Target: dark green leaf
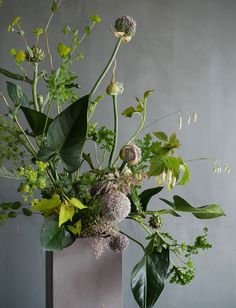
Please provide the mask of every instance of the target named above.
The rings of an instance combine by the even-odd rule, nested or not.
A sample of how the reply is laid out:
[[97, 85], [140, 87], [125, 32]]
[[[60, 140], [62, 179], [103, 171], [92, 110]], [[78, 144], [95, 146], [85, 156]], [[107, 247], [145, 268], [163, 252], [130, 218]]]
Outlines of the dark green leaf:
[[152, 133], [159, 139], [166, 142], [168, 141], [168, 137], [164, 132], [160, 131]]
[[133, 115], [136, 111], [136, 109], [135, 108], [131, 106], [131, 107], [126, 108], [122, 113], [122, 115], [126, 116], [127, 117], [132, 117]]
[[15, 105], [28, 106], [29, 106], [29, 101], [25, 94], [23, 92], [20, 86], [7, 81], [7, 88], [8, 94], [11, 99]]
[[11, 211], [8, 213], [8, 217], [11, 218], [16, 218], [17, 217], [17, 213], [15, 211]]
[[164, 187], [154, 187], [156, 188], [151, 188], [143, 191], [139, 196], [141, 204], [142, 210], [146, 212], [147, 206], [149, 202], [152, 197], [160, 192], [163, 188]]
[[48, 251], [52, 251], [61, 250], [66, 247], [70, 245], [73, 241], [68, 233], [63, 226], [59, 227], [59, 223], [57, 218], [54, 216], [50, 216], [52, 217], [47, 218], [44, 223], [41, 230], [41, 244], [43, 249]]
[[153, 248], [154, 249], [147, 249], [147, 253], [149, 250], [151, 253], [144, 256], [141, 260], [134, 268], [131, 275], [131, 286], [134, 297], [140, 308], [152, 308], [160, 295], [164, 287], [164, 280], [166, 277], [169, 265], [169, 249], [164, 249], [160, 252]]
[[30, 209], [26, 208], [22, 208], [22, 211], [25, 216], [31, 216], [32, 215], [32, 211]]
[[210, 219], [215, 218], [226, 215], [220, 206], [216, 204], [210, 204], [198, 207], [194, 207], [190, 205], [187, 201], [180, 197], [175, 195], [173, 198], [175, 202], [171, 202], [165, 199], [160, 198], [160, 200], [161, 200], [172, 207], [173, 207], [173, 209], [177, 211], [188, 212], [192, 213], [194, 216], [200, 219]]
[[47, 132], [47, 142], [45, 147], [40, 150], [38, 154], [39, 158], [43, 161], [47, 161], [55, 155], [58, 154], [64, 164], [64, 166], [68, 172], [73, 172], [79, 167], [80, 161], [81, 156], [84, 144], [86, 140], [87, 128], [87, 111], [89, 99], [89, 95], [88, 95], [81, 98], [66, 109], [56, 117], [50, 125]]
[[11, 203], [11, 209], [16, 210], [20, 208], [21, 206], [21, 202], [17, 201], [13, 203]]
[[51, 8], [52, 12], [55, 13], [57, 11], [58, 7], [58, 6], [55, 0], [53, 0], [53, 2]]
[[12, 204], [8, 203], [5, 202], [0, 204], [1, 209], [5, 210], [5, 211], [9, 209], [11, 205]]
[[18, 74], [15, 74], [9, 71], [2, 68], [0, 68], [0, 74], [1, 74], [11, 79], [22, 81], [26, 82], [27, 83], [32, 85], [33, 83], [34, 82], [27, 77], [26, 76], [24, 77]]
[[47, 132], [49, 125], [52, 123], [53, 119], [49, 118], [49, 116], [47, 120], [47, 116], [43, 113], [26, 107], [21, 107], [21, 109], [23, 112], [27, 120], [29, 125], [33, 132], [35, 136], [38, 136], [43, 134], [45, 125], [46, 125], [45, 132]]

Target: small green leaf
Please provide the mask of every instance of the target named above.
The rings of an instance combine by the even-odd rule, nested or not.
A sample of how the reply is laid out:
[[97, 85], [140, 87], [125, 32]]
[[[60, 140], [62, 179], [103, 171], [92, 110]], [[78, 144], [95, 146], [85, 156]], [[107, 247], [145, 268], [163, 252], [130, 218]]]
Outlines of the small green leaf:
[[22, 208], [22, 211], [25, 216], [31, 216], [32, 215], [32, 211], [30, 209], [26, 208]]
[[20, 208], [22, 204], [20, 203], [22, 202], [17, 201], [13, 203], [11, 203], [11, 209], [16, 210]]
[[164, 132], [160, 131], [152, 133], [159, 139], [166, 142], [168, 141], [168, 137]]
[[69, 203], [71, 203], [69, 204], [79, 209], [83, 209], [88, 207], [86, 206], [79, 200], [75, 198], [71, 198], [73, 199], [70, 199]]
[[132, 107], [129, 107], [122, 112], [122, 115], [128, 117], [130, 117], [131, 118], [136, 111], [136, 109], [135, 108], [131, 106]]
[[7, 70], [0, 67], [0, 74], [1, 74], [11, 79], [22, 81], [23, 81], [27, 83], [32, 85], [33, 83], [34, 82], [27, 77], [25, 75], [24, 77], [18, 74], [15, 74]]
[[148, 90], [144, 93], [144, 97], [145, 99], [149, 97], [152, 92], [153, 94], [154, 90], [155, 89], [150, 89], [152, 90]]
[[57, 10], [58, 8], [58, 6], [55, 0], [53, 0], [52, 7], [51, 5], [51, 10], [54, 14]]
[[16, 218], [17, 217], [17, 213], [15, 211], [11, 211], [8, 213], [8, 217], [11, 218]]

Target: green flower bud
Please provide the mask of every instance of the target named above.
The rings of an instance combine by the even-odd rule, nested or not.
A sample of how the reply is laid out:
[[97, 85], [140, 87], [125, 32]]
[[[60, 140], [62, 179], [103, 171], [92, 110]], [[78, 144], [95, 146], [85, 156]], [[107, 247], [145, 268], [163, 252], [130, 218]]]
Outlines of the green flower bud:
[[108, 86], [106, 90], [107, 94], [111, 96], [115, 96], [123, 93], [124, 90], [123, 85], [122, 83], [116, 82], [111, 82]]
[[31, 49], [32, 52], [28, 52], [27, 55], [27, 60], [34, 63], [38, 63], [42, 61], [43, 61], [43, 60], [45, 56], [43, 49], [40, 48], [36, 46], [33, 46]]
[[149, 222], [149, 226], [153, 228], [153, 229], [157, 229], [161, 228], [162, 224], [163, 226], [163, 221], [159, 216], [153, 215], [154, 216], [150, 217]]

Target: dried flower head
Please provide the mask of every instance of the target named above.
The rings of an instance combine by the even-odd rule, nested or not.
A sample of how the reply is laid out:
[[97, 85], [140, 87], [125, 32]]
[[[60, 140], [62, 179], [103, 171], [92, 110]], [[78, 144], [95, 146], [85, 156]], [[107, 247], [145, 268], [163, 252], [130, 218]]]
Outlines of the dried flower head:
[[129, 240], [128, 240], [127, 236], [123, 235], [124, 234], [120, 234], [115, 237], [112, 237], [110, 240], [109, 245], [110, 249], [117, 253], [119, 253], [123, 251], [127, 248], [129, 244]]
[[44, 59], [45, 55], [43, 49], [42, 49], [37, 46], [33, 46], [30, 51], [27, 52], [26, 56], [27, 60], [33, 63], [38, 63], [42, 61]]
[[133, 37], [135, 35], [136, 29], [136, 22], [132, 17], [128, 16], [124, 16], [120, 18], [119, 18], [115, 21], [115, 25], [114, 26], [116, 31], [118, 32], [122, 32], [126, 35], [124, 36]]
[[130, 200], [126, 196], [126, 195], [121, 192], [117, 191], [110, 191], [102, 197], [101, 202], [101, 204], [102, 214], [105, 219], [117, 222], [117, 223], [121, 221], [129, 215], [131, 208]]
[[136, 164], [140, 161], [141, 157], [141, 149], [135, 145], [133, 144], [128, 144], [124, 146], [123, 146], [120, 152], [120, 156], [121, 160], [122, 160], [127, 163], [131, 165], [135, 165]]

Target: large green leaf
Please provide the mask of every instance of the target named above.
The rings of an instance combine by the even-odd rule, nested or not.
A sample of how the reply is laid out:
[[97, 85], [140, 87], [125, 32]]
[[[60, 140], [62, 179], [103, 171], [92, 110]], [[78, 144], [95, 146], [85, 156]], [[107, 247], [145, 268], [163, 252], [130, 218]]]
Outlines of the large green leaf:
[[89, 99], [89, 95], [88, 95], [81, 98], [77, 101], [71, 105], [60, 114], [56, 117], [50, 125], [47, 132], [47, 142], [45, 147], [40, 150], [38, 154], [39, 158], [43, 161], [47, 161], [55, 155], [59, 156], [64, 164], [65, 167], [68, 172], [72, 172], [76, 170], [79, 166], [81, 156], [83, 147], [86, 140], [87, 128], [87, 112]]
[[49, 117], [47, 119], [47, 117], [44, 113], [22, 106], [21, 109], [23, 112], [27, 120], [29, 125], [33, 132], [35, 136], [38, 136], [43, 134], [45, 127], [45, 132], [47, 132], [49, 126], [52, 122], [54, 120]]
[[[155, 249], [148, 254], [146, 253], [140, 261], [134, 268], [131, 275], [131, 286], [134, 297], [140, 308], [152, 308], [160, 295], [164, 287], [164, 280], [166, 277], [169, 265], [169, 249], [164, 249], [164, 247], [160, 253]], [[148, 252], [148, 246], [146, 250]]]
[[18, 74], [15, 74], [7, 70], [0, 67], [0, 74], [1, 74], [11, 79], [13, 79], [26, 82], [27, 83], [32, 85], [33, 83], [33, 81], [29, 79], [29, 78], [25, 76], [25, 77]]
[[71, 236], [69, 232], [67, 232], [63, 226], [59, 227], [58, 224], [58, 219], [54, 216], [50, 216], [52, 217], [47, 218], [44, 223], [41, 230], [41, 244], [43, 249], [48, 251], [52, 251], [61, 250], [66, 247], [72, 244], [74, 240]]
[[164, 187], [156, 187], [152, 188], [145, 190], [139, 195], [141, 206], [143, 211], [146, 211], [147, 207], [147, 206], [149, 202], [152, 197], [160, 192], [163, 188]]
[[8, 94], [11, 99], [15, 105], [28, 106], [29, 106], [29, 101], [25, 94], [23, 92], [20, 86], [13, 83], [7, 81], [7, 88]]
[[174, 202], [169, 201], [165, 199], [160, 198], [160, 200], [161, 200], [172, 207], [175, 211], [188, 212], [192, 213], [194, 216], [200, 219], [210, 219], [215, 218], [226, 215], [220, 206], [216, 204], [210, 204], [198, 207], [194, 207], [182, 198], [180, 197], [175, 195], [173, 198]]

